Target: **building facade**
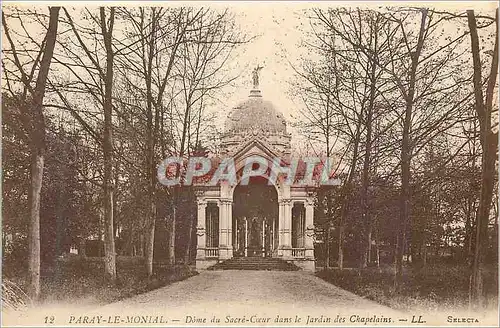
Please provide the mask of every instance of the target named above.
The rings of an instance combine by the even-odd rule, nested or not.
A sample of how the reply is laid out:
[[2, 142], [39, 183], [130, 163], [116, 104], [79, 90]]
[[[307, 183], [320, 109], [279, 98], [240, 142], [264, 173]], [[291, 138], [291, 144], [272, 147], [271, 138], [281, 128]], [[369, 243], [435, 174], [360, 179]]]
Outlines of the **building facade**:
[[[272, 185], [267, 179], [252, 177], [247, 185], [242, 185], [239, 180], [233, 185], [225, 181], [216, 186], [207, 186], [200, 188], [197, 194], [197, 246], [196, 265], [197, 269], [205, 269], [221, 261], [235, 257], [247, 257], [252, 256], [275, 257], [292, 262], [305, 270], [314, 271], [315, 267], [314, 244], [314, 190], [310, 187], [289, 185], [278, 179]], [[264, 99], [254, 77], [254, 89], [250, 91], [248, 99], [240, 103], [227, 118], [222, 143], [221, 157], [233, 157], [237, 173], [242, 170], [248, 157], [259, 157], [270, 162], [275, 158], [290, 159], [291, 151], [291, 134], [287, 132], [286, 122], [282, 114], [268, 101]]]

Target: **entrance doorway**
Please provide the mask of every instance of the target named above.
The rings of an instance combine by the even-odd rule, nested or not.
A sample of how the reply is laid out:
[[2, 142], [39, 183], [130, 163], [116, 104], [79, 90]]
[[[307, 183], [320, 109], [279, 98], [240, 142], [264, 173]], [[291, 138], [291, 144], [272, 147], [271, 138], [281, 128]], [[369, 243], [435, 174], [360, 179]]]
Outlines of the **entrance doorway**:
[[251, 179], [247, 186], [238, 185], [234, 192], [233, 225], [234, 229], [233, 238], [234, 256], [245, 257], [259, 256], [260, 257], [271, 257], [278, 246], [278, 204], [277, 193], [274, 186], [269, 186], [266, 179], [260, 179]]

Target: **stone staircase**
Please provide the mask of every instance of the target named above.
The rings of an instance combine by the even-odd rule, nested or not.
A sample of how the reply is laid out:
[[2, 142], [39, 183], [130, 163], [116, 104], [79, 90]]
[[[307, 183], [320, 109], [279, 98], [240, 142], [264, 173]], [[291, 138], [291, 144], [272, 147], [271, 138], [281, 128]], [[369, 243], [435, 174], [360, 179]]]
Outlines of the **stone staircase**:
[[300, 269], [300, 268], [293, 264], [278, 258], [262, 257], [235, 257], [218, 263], [208, 268], [208, 270], [256, 270], [279, 271], [296, 271]]

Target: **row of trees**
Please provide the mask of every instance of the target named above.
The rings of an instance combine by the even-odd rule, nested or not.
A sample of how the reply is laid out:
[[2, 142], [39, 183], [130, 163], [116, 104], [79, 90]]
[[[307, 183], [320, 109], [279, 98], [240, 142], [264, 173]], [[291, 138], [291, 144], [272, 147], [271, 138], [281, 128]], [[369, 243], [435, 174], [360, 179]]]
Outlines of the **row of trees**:
[[[47, 13], [38, 9], [6, 7], [2, 14], [5, 39], [3, 54], [3, 101], [4, 243], [9, 235], [13, 253], [26, 249], [29, 256], [30, 294], [35, 300], [40, 294], [40, 249], [46, 262], [72, 245], [82, 244], [88, 238], [104, 239], [105, 273], [112, 282], [116, 280], [116, 254], [145, 256], [148, 275], [153, 274], [153, 257], [164, 253], [169, 263], [192, 260], [195, 232], [194, 190], [159, 187], [156, 180], [156, 163], [168, 156], [205, 155], [214, 144], [208, 137], [218, 135], [213, 113], [207, 110], [217, 102], [217, 96], [236, 76], [227, 70], [238, 46], [250, 40], [239, 31], [230, 11], [201, 8], [103, 8], [76, 9], [51, 7]], [[310, 26], [302, 31], [307, 56], [293, 64], [298, 75], [292, 91], [304, 101], [298, 124], [318, 153], [338, 157], [342, 188], [319, 191], [317, 223], [326, 231], [327, 266], [334, 253], [340, 268], [346, 266], [344, 243], [355, 243], [357, 263], [362, 269], [378, 259], [380, 246], [390, 245], [394, 248], [395, 288], [401, 288], [404, 255], [409, 255], [414, 263], [426, 264], [429, 248], [462, 247], [461, 257], [471, 264], [471, 298], [480, 302], [482, 293], [481, 279], [488, 249], [494, 248], [488, 227], [498, 210], [491, 207], [496, 178], [495, 167], [498, 116], [493, 101], [498, 69], [497, 18], [472, 12], [451, 13], [419, 8], [398, 8], [370, 10], [340, 8], [307, 10], [302, 18]]]
[[[233, 15], [226, 10], [182, 7], [170, 8], [130, 8], [108, 7], [77, 9], [50, 7], [48, 14], [37, 8], [8, 7], [2, 13], [4, 32], [7, 41], [3, 51], [3, 87], [4, 141], [7, 151], [4, 155], [4, 226], [13, 246], [27, 243], [30, 295], [36, 300], [40, 293], [40, 226], [44, 250], [52, 249], [51, 255], [60, 255], [69, 245], [82, 244], [88, 238], [104, 238], [105, 275], [113, 282], [117, 278], [116, 265], [117, 241], [120, 253], [145, 255], [148, 275], [153, 273], [154, 240], [158, 222], [168, 232], [167, 259], [174, 264], [176, 260], [176, 229], [182, 229], [186, 237], [185, 255], [188, 261], [192, 255], [194, 214], [185, 199], [192, 199], [193, 192], [161, 188], [156, 179], [156, 164], [168, 155], [188, 156], [194, 152], [206, 153], [207, 136], [215, 133], [214, 114], [207, 111], [207, 106], [213, 106], [222, 88], [234, 80], [236, 75], [225, 70], [237, 46], [248, 41], [238, 30]], [[31, 168], [30, 175], [24, 170], [19, 168]]]
[[[368, 266], [373, 258], [372, 244], [388, 243], [394, 246], [395, 290], [401, 289], [404, 255], [410, 255], [414, 263], [426, 263], [428, 247], [432, 245], [458, 245], [463, 247], [462, 257], [471, 265], [471, 299], [476, 304], [481, 304], [484, 291], [481, 282], [488, 249], [498, 244], [489, 242], [488, 231], [494, 219], [494, 231], [497, 231], [497, 210], [492, 211], [492, 200], [497, 179], [496, 170], [498, 118], [493, 101], [498, 69], [498, 15], [491, 13], [479, 15], [473, 12], [441, 12], [424, 8], [393, 8], [384, 10], [338, 9], [316, 9], [305, 11], [309, 25], [305, 30], [307, 37], [302, 46], [310, 55], [294, 66], [298, 81], [291, 87], [303, 102], [302, 120], [296, 123], [307, 136], [315, 152], [340, 158], [339, 171], [343, 179], [341, 190], [327, 191], [319, 198], [321, 221], [327, 232], [329, 254], [332, 239], [338, 247], [337, 265], [343, 269], [346, 237], [358, 247], [358, 261], [360, 269]], [[330, 236], [330, 230], [336, 231], [336, 236]]]

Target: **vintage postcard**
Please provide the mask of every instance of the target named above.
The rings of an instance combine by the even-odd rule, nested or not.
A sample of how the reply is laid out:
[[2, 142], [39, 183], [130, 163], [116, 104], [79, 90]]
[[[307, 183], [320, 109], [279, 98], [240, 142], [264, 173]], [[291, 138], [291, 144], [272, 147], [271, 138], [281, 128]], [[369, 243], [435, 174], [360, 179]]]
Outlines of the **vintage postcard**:
[[295, 326], [498, 327], [498, 24], [498, 3], [494, 2], [147, 2], [6, 2], [2, 3], [2, 181], [2, 326], [70, 327]]

